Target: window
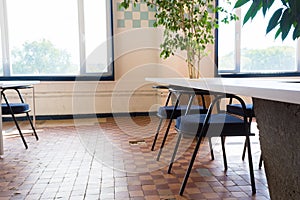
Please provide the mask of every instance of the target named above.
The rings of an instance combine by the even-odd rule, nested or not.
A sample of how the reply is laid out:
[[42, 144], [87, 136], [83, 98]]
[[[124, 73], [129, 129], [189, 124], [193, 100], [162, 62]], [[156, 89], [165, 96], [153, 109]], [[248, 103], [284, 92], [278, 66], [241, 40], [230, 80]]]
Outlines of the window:
[[[243, 18], [248, 10], [250, 3], [246, 4], [240, 8], [235, 10], [236, 14], [239, 16], [240, 20], [226, 24], [220, 22], [220, 26], [218, 30], [217, 41], [217, 55], [218, 73], [221, 75], [237, 75], [248, 75], [260, 75], [264, 76], [269, 75], [289, 75], [287, 74], [295, 75], [300, 72], [299, 61], [300, 56], [299, 55], [300, 45], [299, 41], [293, 41], [289, 35], [283, 42], [280, 37], [274, 39], [276, 29], [266, 35], [266, 28], [270, 18], [279, 7], [281, 4], [277, 2], [271, 8], [264, 18], [261, 10], [252, 21], [243, 25]], [[229, 10], [232, 10], [226, 2], [225, 0], [219, 0], [219, 5], [225, 7]], [[233, 7], [236, 1], [233, 0], [231, 6]], [[219, 19], [222, 19], [223, 15], [219, 15]]]
[[[0, 48], [0, 63], [4, 63], [3, 57], [2, 48]], [[1, 65], [0, 68], [0, 76], [4, 75], [3, 74], [3, 65]], [[0, 30], [0, 38], [3, 38], [2, 37], [2, 34]], [[2, 46], [2, 44], [1, 39], [0, 39], [0, 46]]]
[[18, 0], [0, 0], [0, 10], [4, 12], [0, 12], [1, 33], [5, 35], [0, 42], [1, 46], [1, 60], [3, 64], [0, 74], [2, 79], [30, 79], [53, 80], [75, 80], [75, 78], [86, 80], [113, 80], [113, 56], [111, 6], [111, 1], [95, 0], [80, 0], [76, 1], [72, 0], [26, 0], [22, 1]]

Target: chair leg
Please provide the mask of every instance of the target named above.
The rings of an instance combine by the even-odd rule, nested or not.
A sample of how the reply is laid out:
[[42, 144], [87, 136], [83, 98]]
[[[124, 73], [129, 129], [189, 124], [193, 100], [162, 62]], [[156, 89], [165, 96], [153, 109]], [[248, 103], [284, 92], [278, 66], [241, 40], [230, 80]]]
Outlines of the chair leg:
[[223, 155], [224, 169], [226, 172], [228, 168], [227, 164], [227, 160], [225, 148], [225, 137], [223, 136], [221, 136], [221, 143]]
[[263, 158], [262, 157], [262, 153], [260, 156], [259, 165], [259, 169], [263, 168], [262, 167]]
[[250, 137], [248, 136], [246, 136], [246, 138], [248, 157], [249, 166], [250, 176], [252, 191], [253, 194], [257, 193], [256, 192], [255, 180], [254, 175], [253, 164], [252, 157], [251, 148], [250, 141]]
[[170, 129], [173, 119], [174, 114], [179, 104], [179, 100], [181, 95], [177, 97], [175, 105], [170, 118], [169, 121], [165, 134], [163, 138], [163, 140], [161, 144], [161, 146], [158, 153], [157, 157], [157, 161], [159, 161], [162, 151], [163, 148], [165, 143]]
[[34, 126], [32, 121], [28, 113], [26, 113], [27, 118], [30, 124], [33, 131], [34, 135], [36, 139], [36, 140], [40, 140], [39, 139]]
[[178, 138], [175, 146], [171, 160], [169, 166], [168, 170], [168, 174], [172, 173], [171, 172], [171, 171], [173, 164], [174, 161], [177, 153], [180, 142], [182, 138], [182, 134], [178, 133]]
[[245, 141], [242, 155], [242, 160], [244, 161], [247, 147], [247, 143], [245, 139]]
[[[247, 147], [247, 143], [245, 139], [245, 141], [242, 155], [242, 159], [244, 162]], [[252, 117], [249, 117], [248, 122], [249, 122], [249, 126], [251, 127], [252, 119]]]
[[27, 150], [28, 148], [28, 146], [23, 135], [18, 123], [13, 113], [12, 116], [12, 117], [15, 123], [15, 127], [16, 126], [18, 130], [24, 145]]
[[159, 133], [162, 123], [163, 119], [161, 117], [157, 128], [157, 129], [154, 140], [153, 141], [152, 148], [151, 146], [151, 151], [154, 151], [154, 148], [158, 137]]
[[179, 194], [182, 195], [183, 195], [183, 193], [185, 189], [185, 187], [187, 183], [190, 173], [194, 163], [196, 157], [201, 143], [202, 137], [200, 136], [197, 142], [193, 153], [187, 170], [181, 186]]
[[161, 142], [161, 146], [158, 153], [157, 157], [157, 161], [159, 161], [162, 151], [163, 148], [165, 144], [169, 131], [173, 120], [171, 119], [170, 119], [165, 133], [163, 139], [162, 144]]
[[214, 160], [214, 155], [213, 148], [212, 144], [211, 137], [208, 138], [210, 150], [211, 158], [211, 160]]

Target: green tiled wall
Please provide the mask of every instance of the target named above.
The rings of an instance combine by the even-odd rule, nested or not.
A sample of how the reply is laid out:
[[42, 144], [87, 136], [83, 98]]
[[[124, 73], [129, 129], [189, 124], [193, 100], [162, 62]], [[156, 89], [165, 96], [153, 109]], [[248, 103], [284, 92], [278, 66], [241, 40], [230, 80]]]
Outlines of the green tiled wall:
[[117, 28], [134, 28], [153, 27], [155, 20], [155, 19], [154, 15], [156, 11], [155, 7], [149, 7], [143, 2], [136, 4], [136, 6], [131, 5], [128, 9], [124, 10], [124, 9], [119, 7], [120, 3], [118, 1], [117, 3]]

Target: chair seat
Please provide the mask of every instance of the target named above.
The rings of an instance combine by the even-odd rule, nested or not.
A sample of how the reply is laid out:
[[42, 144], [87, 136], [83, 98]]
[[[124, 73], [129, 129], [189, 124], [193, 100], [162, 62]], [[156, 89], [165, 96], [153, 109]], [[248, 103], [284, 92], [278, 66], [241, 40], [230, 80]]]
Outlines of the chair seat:
[[[240, 115], [238, 116], [243, 116], [243, 112], [242, 105], [240, 104], [231, 104], [227, 105], [227, 112], [233, 114]], [[253, 104], [246, 104], [246, 108], [245, 113], [247, 117], [255, 117], [254, 111], [253, 108]]]
[[[9, 104], [12, 109], [14, 113], [14, 114], [18, 114], [25, 113], [30, 111], [30, 107], [29, 104], [23, 103], [11, 103]], [[5, 115], [10, 115], [11, 113], [9, 108], [6, 103], [2, 103], [1, 105], [2, 109], [2, 114]]]
[[[158, 109], [158, 111], [157, 116], [161, 118], [168, 119], [170, 119], [175, 106], [163, 106]], [[193, 105], [192, 105], [189, 111], [189, 114], [198, 114], [203, 113], [203, 114], [207, 113], [207, 109], [204, 109], [203, 106]], [[174, 114], [173, 119], [175, 119], [180, 116], [185, 115], [187, 109], [187, 105], [179, 105], [176, 109]]]
[[[244, 120], [229, 114], [212, 114], [209, 123], [209, 127], [208, 131], [207, 136], [211, 137], [222, 136], [245, 136], [248, 134], [246, 129], [250, 127], [245, 128]], [[189, 115], [178, 117], [176, 120], [176, 126], [175, 124], [176, 129], [182, 133], [190, 136], [194, 136], [201, 131], [206, 115], [207, 114], [195, 114], [193, 115]]]

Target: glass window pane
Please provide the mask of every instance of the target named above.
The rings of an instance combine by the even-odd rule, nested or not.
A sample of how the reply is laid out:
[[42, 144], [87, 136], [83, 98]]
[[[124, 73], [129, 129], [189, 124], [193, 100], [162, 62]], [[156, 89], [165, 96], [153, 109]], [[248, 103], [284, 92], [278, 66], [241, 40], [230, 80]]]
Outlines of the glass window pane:
[[84, 3], [84, 7], [85, 39], [85, 49], [87, 61], [86, 64], [86, 73], [92, 73], [107, 72], [108, 61], [107, 54], [107, 28], [108, 28], [107, 24], [107, 20], [106, 1], [100, 0], [85, 0]]
[[71, 0], [28, 0], [24, 1], [16, 0], [7, 0], [8, 25], [11, 53], [12, 75], [75, 75], [79, 74], [79, 65], [78, 14], [77, 1]]
[[0, 61], [1, 65], [0, 66], [0, 76], [3, 76], [3, 67], [4, 63], [2, 49], [2, 40], [1, 29], [0, 32]]
[[[296, 42], [292, 40], [291, 34], [283, 42], [279, 36], [275, 41], [274, 36], [277, 30], [273, 30], [273, 31], [266, 35], [266, 28], [268, 24], [270, 18], [273, 14], [279, 7], [280, 4], [276, 3], [278, 4], [273, 5], [267, 14], [264, 19], [262, 12], [260, 10], [259, 12], [252, 22], [248, 22], [242, 27], [241, 40], [241, 72], [250, 73], [258, 72], [259, 73], [267, 73], [287, 71], [297, 71], [296, 62]], [[242, 7], [242, 16], [246, 16], [245, 15], [249, 7]]]
[[[218, 70], [234, 70], [235, 68], [234, 48], [235, 46], [235, 24], [236, 23], [232, 22], [229, 24], [225, 24], [222, 22], [219, 23], [218, 36]], [[224, 8], [228, 10], [232, 10], [232, 5], [230, 6], [227, 2], [226, 4], [226, 0], [219, 0], [219, 5]], [[220, 20], [224, 18], [224, 14], [220, 13], [219, 18]]]

